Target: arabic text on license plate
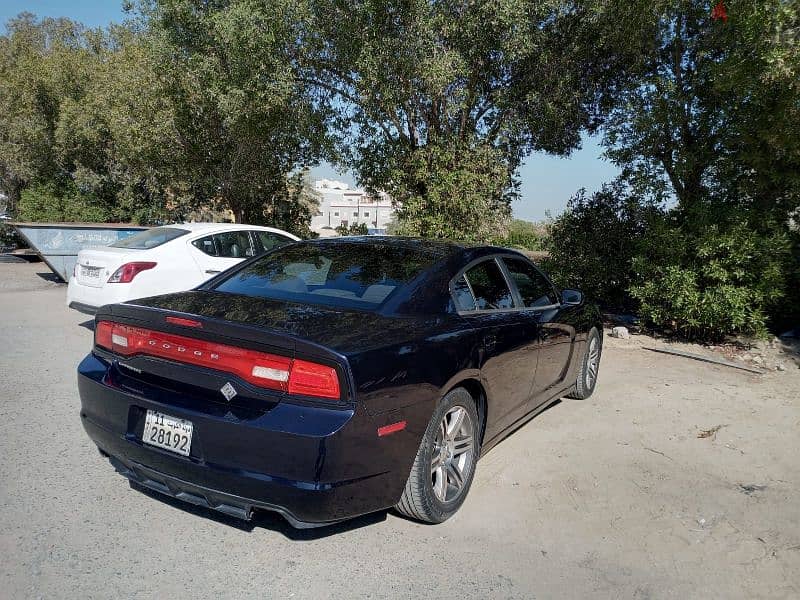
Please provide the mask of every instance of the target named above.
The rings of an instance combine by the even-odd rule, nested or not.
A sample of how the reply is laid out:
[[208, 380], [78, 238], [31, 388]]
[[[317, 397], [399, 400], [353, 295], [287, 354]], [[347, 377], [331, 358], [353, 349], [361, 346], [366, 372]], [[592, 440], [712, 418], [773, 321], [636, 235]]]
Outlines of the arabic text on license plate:
[[142, 440], [144, 443], [165, 449], [188, 457], [190, 452], [193, 429], [193, 425], [190, 421], [181, 419], [148, 409], [146, 417]]
[[95, 267], [90, 267], [82, 266], [81, 269], [83, 277], [94, 278], [99, 278], [100, 274], [101, 268]]

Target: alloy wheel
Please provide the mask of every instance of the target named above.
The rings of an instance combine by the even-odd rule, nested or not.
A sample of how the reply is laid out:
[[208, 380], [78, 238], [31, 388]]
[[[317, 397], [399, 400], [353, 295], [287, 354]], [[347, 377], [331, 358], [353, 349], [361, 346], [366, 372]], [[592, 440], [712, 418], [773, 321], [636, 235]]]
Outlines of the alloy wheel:
[[597, 337], [592, 337], [589, 344], [588, 354], [587, 359], [586, 380], [587, 387], [591, 390], [593, 387], [597, 377], [599, 367], [600, 353], [600, 349]]
[[434, 493], [437, 499], [442, 502], [450, 502], [454, 500], [462, 493], [474, 462], [474, 425], [468, 412], [464, 407], [457, 405], [451, 408], [443, 417], [440, 423], [431, 456], [431, 479]]

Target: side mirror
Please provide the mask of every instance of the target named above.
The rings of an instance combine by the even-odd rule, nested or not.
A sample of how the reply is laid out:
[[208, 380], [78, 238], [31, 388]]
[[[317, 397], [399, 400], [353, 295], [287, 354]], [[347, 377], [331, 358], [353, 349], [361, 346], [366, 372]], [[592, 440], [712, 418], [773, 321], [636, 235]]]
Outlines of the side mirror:
[[579, 305], [583, 303], [583, 294], [581, 291], [572, 289], [566, 289], [562, 291], [562, 303], [566, 305]]

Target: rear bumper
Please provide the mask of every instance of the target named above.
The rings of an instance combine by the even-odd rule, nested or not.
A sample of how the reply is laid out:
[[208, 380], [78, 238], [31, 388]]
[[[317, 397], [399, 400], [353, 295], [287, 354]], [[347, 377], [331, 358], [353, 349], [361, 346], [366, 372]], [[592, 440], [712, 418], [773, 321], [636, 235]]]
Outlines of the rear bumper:
[[[88, 435], [122, 475], [135, 482], [160, 493], [246, 519], [257, 509], [277, 511], [296, 527], [317, 527], [392, 506], [400, 499], [421, 435], [406, 430], [382, 439], [376, 435], [377, 428], [387, 423], [383, 415], [379, 422], [364, 412], [277, 403], [271, 410], [257, 414], [186, 396], [124, 377], [116, 367], [91, 354], [80, 364], [78, 372], [82, 423]], [[141, 438], [144, 417], [148, 408], [190, 421], [194, 424], [191, 454], [186, 458], [142, 443]]]
[[130, 292], [128, 284], [112, 284], [101, 287], [93, 287], [79, 283], [74, 276], [69, 278], [67, 293], [67, 306], [88, 314], [94, 314], [100, 306], [113, 303], [122, 302], [128, 299]]
[[294, 527], [300, 529], [313, 528], [335, 523], [340, 521], [316, 522], [300, 521], [293, 513], [283, 506], [250, 498], [246, 498], [199, 485], [160, 473], [128, 459], [120, 459], [107, 454], [101, 450], [118, 473], [137, 484], [170, 497], [196, 505], [215, 510], [242, 520], [250, 520], [255, 510], [265, 510], [279, 513]]

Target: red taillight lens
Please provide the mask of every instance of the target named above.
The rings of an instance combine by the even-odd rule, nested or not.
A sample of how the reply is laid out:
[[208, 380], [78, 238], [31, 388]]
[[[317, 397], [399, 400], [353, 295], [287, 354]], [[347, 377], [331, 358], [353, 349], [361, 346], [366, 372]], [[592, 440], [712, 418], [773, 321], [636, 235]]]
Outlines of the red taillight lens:
[[102, 321], [95, 325], [95, 345], [108, 350], [113, 350], [112, 335], [113, 326], [110, 322]]
[[99, 321], [95, 330], [95, 345], [125, 356], [143, 355], [159, 357], [187, 364], [197, 365], [234, 374], [254, 385], [265, 388], [286, 391], [292, 394], [332, 399], [340, 399], [339, 376], [333, 367], [252, 350], [105, 321]]
[[130, 283], [138, 273], [154, 268], [157, 264], [156, 262], [131, 262], [121, 265], [111, 276], [107, 282], [110, 283]]
[[334, 368], [316, 363], [295, 359], [291, 368], [288, 383], [288, 393], [335, 399], [340, 398], [340, 392], [338, 376]]

